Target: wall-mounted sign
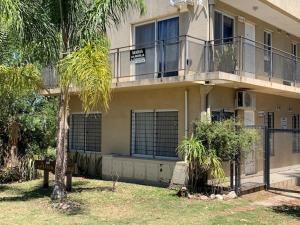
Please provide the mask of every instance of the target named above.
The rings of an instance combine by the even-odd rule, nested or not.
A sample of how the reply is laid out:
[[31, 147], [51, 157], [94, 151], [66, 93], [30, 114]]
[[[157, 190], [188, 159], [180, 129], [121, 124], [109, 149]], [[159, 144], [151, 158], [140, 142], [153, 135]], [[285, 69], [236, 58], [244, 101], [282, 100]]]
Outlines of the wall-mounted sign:
[[146, 52], [145, 48], [141, 48], [141, 49], [130, 50], [130, 61], [136, 64], [145, 63], [146, 61]]
[[288, 124], [287, 123], [287, 117], [281, 117], [281, 121], [280, 119], [281, 123], [281, 129], [287, 129]]

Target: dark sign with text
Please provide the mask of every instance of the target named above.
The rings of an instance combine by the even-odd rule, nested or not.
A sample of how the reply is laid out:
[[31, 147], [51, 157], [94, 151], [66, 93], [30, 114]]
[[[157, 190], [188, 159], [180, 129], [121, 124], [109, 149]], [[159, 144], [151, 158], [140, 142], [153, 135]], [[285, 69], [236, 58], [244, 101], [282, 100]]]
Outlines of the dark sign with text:
[[137, 64], [141, 63], [145, 63], [146, 61], [146, 52], [145, 48], [141, 48], [141, 49], [130, 50], [130, 61]]

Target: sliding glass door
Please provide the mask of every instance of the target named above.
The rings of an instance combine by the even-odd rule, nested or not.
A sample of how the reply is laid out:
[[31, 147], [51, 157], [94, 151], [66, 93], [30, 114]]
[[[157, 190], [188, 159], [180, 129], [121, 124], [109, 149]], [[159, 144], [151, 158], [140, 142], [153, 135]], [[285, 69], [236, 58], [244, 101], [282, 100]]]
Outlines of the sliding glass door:
[[179, 21], [178, 17], [169, 19], [140, 25], [135, 27], [135, 49], [140, 51], [145, 52], [145, 60], [141, 61], [133, 61], [135, 69], [136, 78], [148, 78], [153, 77], [153, 73], [158, 77], [165, 77], [176, 76], [178, 75], [179, 53]]
[[161, 21], [158, 22], [158, 40], [161, 45], [159, 57], [159, 75], [163, 74], [164, 77], [176, 76], [178, 75], [179, 53], [179, 21], [178, 17]]
[[137, 79], [149, 78], [148, 76], [152, 77], [155, 72], [156, 68], [156, 47], [155, 42], [156, 36], [155, 27], [156, 27], [155, 23], [150, 23], [144, 25], [136, 26], [135, 31], [135, 49], [141, 49], [145, 51], [145, 61], [139, 61], [134, 62], [135, 64], [135, 74]]

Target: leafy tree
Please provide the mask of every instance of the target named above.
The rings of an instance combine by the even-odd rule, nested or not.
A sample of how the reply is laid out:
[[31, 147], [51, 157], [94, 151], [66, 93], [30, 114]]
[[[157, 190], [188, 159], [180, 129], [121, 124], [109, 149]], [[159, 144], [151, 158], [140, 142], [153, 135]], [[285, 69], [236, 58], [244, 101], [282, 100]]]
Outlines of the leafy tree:
[[189, 188], [193, 191], [201, 191], [207, 185], [208, 177], [222, 181], [225, 175], [222, 165], [222, 161], [233, 161], [239, 152], [246, 152], [250, 151], [257, 140], [257, 134], [254, 130], [243, 127], [240, 123], [233, 120], [227, 120], [214, 122], [206, 121], [194, 121], [194, 132], [192, 136], [181, 143], [178, 148], [178, 153], [186, 158], [189, 165]]
[[34, 61], [40, 61], [40, 64], [46, 65], [50, 63], [57, 67], [59, 78], [60, 95], [58, 119], [59, 123], [57, 135], [57, 153], [55, 175], [55, 186], [52, 195], [52, 199], [62, 199], [66, 196], [64, 180], [67, 163], [67, 148], [68, 126], [67, 122], [69, 106], [70, 89], [73, 84], [78, 88], [79, 94], [82, 101], [84, 111], [87, 112], [96, 107], [100, 107], [104, 110], [108, 110], [110, 96], [111, 73], [108, 55], [109, 49], [109, 43], [106, 36], [106, 32], [109, 27], [119, 25], [127, 14], [134, 9], [138, 9], [142, 14], [145, 10], [145, 5], [144, 0], [43, 0], [30, 1], [32, 0], [5, 0], [0, 2], [0, 21], [8, 21], [13, 24], [20, 40], [23, 45], [30, 50], [27, 57]]
[[1, 113], [0, 117], [0, 121], [5, 122], [1, 128], [4, 129], [4, 132], [8, 133], [8, 139], [10, 151], [9, 158], [9, 166], [14, 167], [17, 161], [18, 149], [18, 145], [20, 138], [20, 124], [18, 118], [18, 113], [16, 109], [16, 105], [23, 97], [32, 92], [38, 88], [40, 84], [40, 77], [39, 72], [35, 66], [28, 64], [30, 65], [18, 66], [6, 66], [0, 65], [0, 109]]

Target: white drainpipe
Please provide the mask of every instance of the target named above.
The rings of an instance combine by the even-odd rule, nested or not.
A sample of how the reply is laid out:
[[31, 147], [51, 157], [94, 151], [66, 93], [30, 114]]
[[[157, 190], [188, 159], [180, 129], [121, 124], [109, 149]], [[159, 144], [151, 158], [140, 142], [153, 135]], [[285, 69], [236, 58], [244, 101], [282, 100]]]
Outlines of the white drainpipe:
[[[189, 98], [188, 94], [188, 90], [185, 90], [185, 113], [184, 111], [185, 115], [185, 120], [184, 124], [185, 134], [184, 134], [186, 139], [187, 137], [188, 139], [188, 96]], [[187, 162], [187, 158], [185, 154], [184, 159], [184, 161]]]

